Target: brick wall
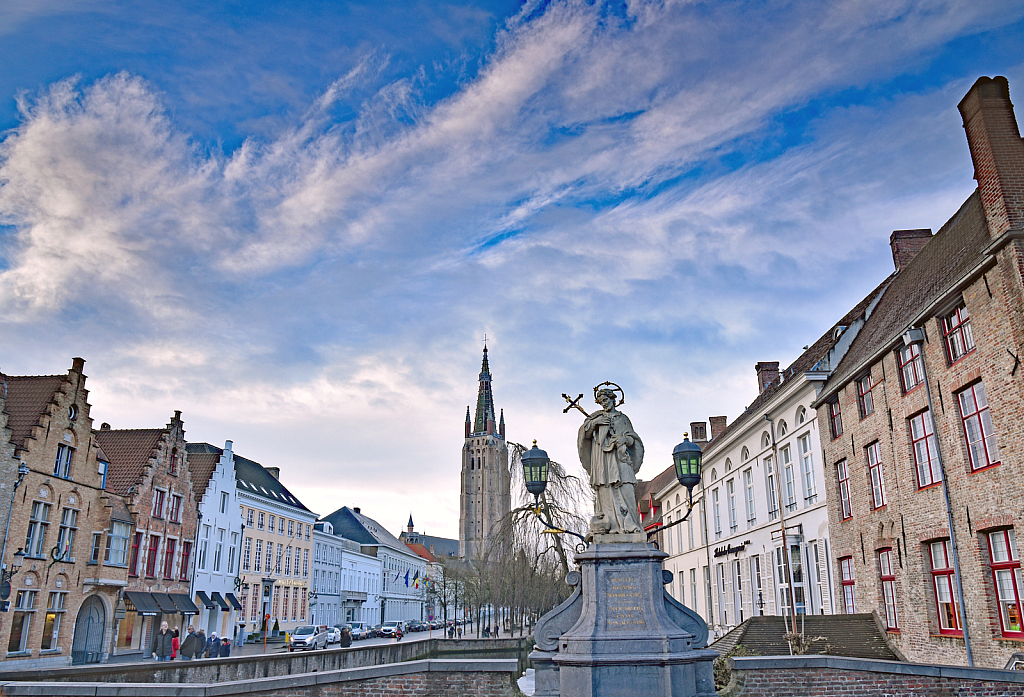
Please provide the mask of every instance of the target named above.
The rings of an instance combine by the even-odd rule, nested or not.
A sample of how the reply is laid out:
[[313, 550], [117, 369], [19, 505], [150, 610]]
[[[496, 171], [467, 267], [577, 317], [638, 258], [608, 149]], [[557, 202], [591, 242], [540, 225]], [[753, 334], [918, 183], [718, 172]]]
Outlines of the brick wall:
[[1024, 676], [1021, 672], [841, 658], [826, 656], [796, 656], [792, 657], [751, 658], [729, 659], [733, 672], [730, 684], [718, 693], [724, 697], [791, 697], [822, 694], [839, 694], [845, 697], [876, 697], [880, 695], [912, 695], [916, 697], [947, 697], [954, 694], [960, 697], [999, 695], [1008, 696], [1024, 696]]

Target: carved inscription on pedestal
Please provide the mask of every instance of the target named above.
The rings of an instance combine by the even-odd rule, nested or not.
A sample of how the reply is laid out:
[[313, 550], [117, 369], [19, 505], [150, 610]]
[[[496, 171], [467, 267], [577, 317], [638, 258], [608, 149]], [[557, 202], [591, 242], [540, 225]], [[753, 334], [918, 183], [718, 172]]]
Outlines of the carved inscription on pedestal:
[[606, 607], [606, 630], [628, 630], [646, 627], [647, 623], [645, 617], [639, 576], [635, 574], [616, 572], [611, 572], [606, 574], [606, 596], [604, 600]]

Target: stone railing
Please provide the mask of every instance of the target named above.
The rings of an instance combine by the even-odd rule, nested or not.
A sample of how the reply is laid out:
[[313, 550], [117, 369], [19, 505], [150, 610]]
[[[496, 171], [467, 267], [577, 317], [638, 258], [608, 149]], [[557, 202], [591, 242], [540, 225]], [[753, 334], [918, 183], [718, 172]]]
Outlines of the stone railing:
[[468, 695], [472, 697], [513, 697], [520, 694], [514, 683], [517, 666], [516, 660], [423, 660], [385, 665], [251, 679], [188, 684], [148, 682], [143, 683], [75, 682], [0, 682], [0, 696], [45, 695], [60, 697], [76, 695], [122, 697], [207, 697], [233, 695], [255, 695], [262, 697], [361, 697], [374, 694], [401, 697], [428, 697], [436, 695]]
[[728, 658], [732, 673], [730, 684], [718, 693], [723, 697], [780, 697], [841, 693], [843, 697], [876, 697], [880, 695], [913, 695], [917, 697], [964, 697], [990, 695], [1024, 697], [1024, 672], [993, 669], [912, 663], [815, 655], [799, 656], [751, 657]]

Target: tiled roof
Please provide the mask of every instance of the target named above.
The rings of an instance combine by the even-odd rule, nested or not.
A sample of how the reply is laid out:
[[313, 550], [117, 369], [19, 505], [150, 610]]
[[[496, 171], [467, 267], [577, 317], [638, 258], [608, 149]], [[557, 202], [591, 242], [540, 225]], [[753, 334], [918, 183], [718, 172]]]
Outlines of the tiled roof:
[[114, 496], [109, 496], [108, 501], [111, 508], [110, 520], [135, 524], [134, 518], [125, 502], [121, 498]]
[[429, 562], [437, 562], [438, 560], [423, 544], [419, 543], [406, 544], [414, 553]]
[[785, 384], [796, 376], [814, 369], [837, 343], [842, 336], [836, 336], [836, 329], [840, 327], [848, 327], [862, 317], [871, 303], [884, 293], [895, 275], [886, 279], [876, 287], [851, 310], [816, 341], [812, 344], [789, 366], [780, 372], [780, 376], [761, 392], [740, 416], [731, 423], [710, 442], [712, 446], [720, 442], [725, 435], [743, 425], [751, 418], [761, 418], [764, 405], [768, 403], [782, 388]]
[[[639, 480], [634, 488], [635, 495], [638, 505], [643, 501], [656, 494], [673, 480], [675, 476], [674, 471], [674, 466], [671, 465], [651, 480]], [[662, 517], [662, 507], [659, 506], [657, 516], [651, 519], [649, 510], [642, 512], [642, 524], [646, 528], [661, 521]]]
[[206, 443], [187, 443], [186, 448], [188, 459], [188, 464], [196, 502], [201, 502], [213, 473], [222, 454], [222, 450]]
[[983, 260], [983, 251], [991, 242], [979, 193], [975, 191], [911, 261], [895, 276], [879, 303], [826, 384], [821, 397], [828, 397], [865, 366], [878, 351], [890, 347], [927, 306], [939, 300], [960, 283]]
[[260, 464], [235, 454], [234, 457], [236, 482], [239, 490], [279, 504], [289, 506], [306, 512], [310, 512], [278, 479], [273, 476]]
[[66, 376], [8, 376], [0, 374], [0, 390], [6, 385], [6, 402], [5, 411], [9, 414], [8, 425], [12, 433], [11, 439], [16, 447], [23, 448], [25, 439], [31, 435], [31, 428], [40, 422], [40, 417], [45, 411]]
[[97, 442], [109, 462], [107, 481], [107, 489], [119, 495], [126, 495], [131, 486], [141, 481], [144, 470], [161, 438], [165, 434], [165, 429], [119, 429], [117, 430], [100, 430], [95, 432]]
[[[826, 653], [835, 656], [896, 661], [906, 660], [888, 642], [874, 615], [870, 613], [856, 614], [824, 615], [798, 615], [797, 624], [806, 637], [824, 637], [811, 645], [810, 654]], [[755, 616], [746, 620], [723, 637], [708, 647], [724, 655], [739, 643], [756, 655], [765, 656], [790, 655], [789, 645], [784, 637], [789, 630], [789, 618], [781, 616]]]

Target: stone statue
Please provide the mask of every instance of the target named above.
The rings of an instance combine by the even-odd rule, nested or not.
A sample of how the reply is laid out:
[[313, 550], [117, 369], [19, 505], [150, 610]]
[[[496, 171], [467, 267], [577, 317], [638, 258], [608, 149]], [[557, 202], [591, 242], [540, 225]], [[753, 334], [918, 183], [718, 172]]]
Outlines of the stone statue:
[[642, 465], [644, 450], [642, 441], [633, 429], [628, 417], [615, 408], [620, 401], [612, 383], [604, 383], [594, 389], [595, 400], [603, 409], [587, 416], [578, 433], [578, 449], [581, 463], [590, 476], [590, 482], [595, 494], [595, 514], [591, 521], [590, 535], [642, 533], [635, 497], [636, 473]]

